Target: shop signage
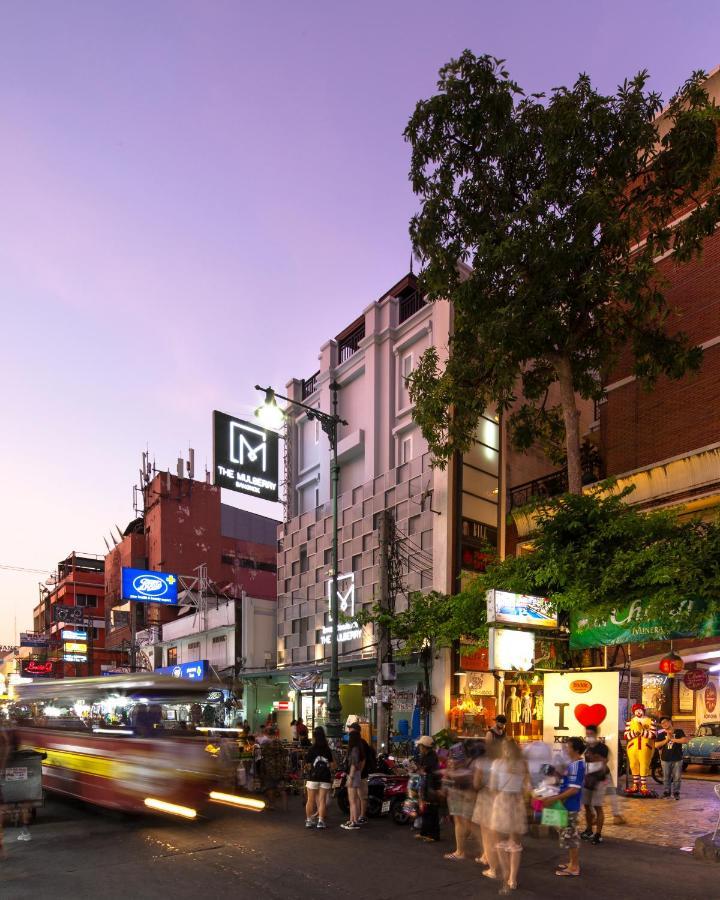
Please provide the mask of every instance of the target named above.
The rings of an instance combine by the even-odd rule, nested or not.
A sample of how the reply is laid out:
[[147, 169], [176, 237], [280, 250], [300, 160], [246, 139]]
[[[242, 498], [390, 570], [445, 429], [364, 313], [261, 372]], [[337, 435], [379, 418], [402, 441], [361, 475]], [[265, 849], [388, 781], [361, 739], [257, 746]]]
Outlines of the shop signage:
[[705, 723], [715, 723], [720, 722], [720, 704], [718, 704], [718, 684], [717, 679], [713, 677], [709, 677], [706, 687], [696, 693], [696, 721], [697, 725]]
[[707, 686], [709, 678], [707, 670], [700, 668], [687, 671], [683, 678], [684, 685], [691, 691], [698, 691], [703, 689]]
[[171, 573], [122, 567], [122, 576], [121, 599], [126, 601], [149, 602], [171, 605], [178, 604], [178, 591], [177, 576]]
[[688, 688], [683, 681], [680, 681], [678, 685], [678, 700], [680, 713], [691, 714], [695, 712], [695, 704], [696, 692]]
[[52, 617], [54, 622], [63, 622], [69, 624], [82, 624], [84, 620], [84, 611], [83, 607], [71, 606], [56, 604], [52, 606]]
[[289, 711], [292, 709], [292, 705], [290, 701], [273, 701], [273, 709], [277, 711]]
[[214, 483], [218, 486], [275, 502], [278, 498], [279, 462], [279, 443], [278, 434], [260, 426], [228, 415], [218, 411], [213, 411], [214, 459]]
[[[355, 573], [339, 574], [337, 580], [337, 595], [338, 609], [342, 616], [349, 618], [353, 616], [355, 611]], [[338, 643], [362, 639], [362, 630], [356, 621], [342, 621], [338, 623], [337, 634]], [[332, 640], [332, 625], [326, 625], [321, 631], [321, 644], [330, 644]], [[327, 596], [328, 608], [330, 608], [332, 591], [332, 579], [327, 580]]]
[[487, 622], [505, 625], [515, 625], [536, 628], [558, 628], [557, 615], [549, 599], [530, 595], [519, 594], [498, 590], [489, 590], [487, 594]]
[[216, 690], [208, 693], [206, 700], [211, 703], [219, 702], [223, 700], [223, 694], [222, 690]]
[[570, 682], [570, 689], [573, 693], [582, 694], [590, 692], [592, 689], [592, 683], [584, 679], [576, 679]]
[[64, 629], [62, 632], [62, 637], [63, 641], [86, 641], [88, 636], [87, 629], [76, 629], [72, 630]]
[[50, 660], [42, 662], [34, 660], [26, 660], [21, 660], [21, 671], [22, 675], [30, 678], [41, 677], [55, 677], [55, 660]]
[[169, 675], [178, 678], [185, 678], [191, 680], [202, 680], [208, 676], [209, 664], [207, 660], [199, 660], [201, 661], [188, 662], [170, 666], [160, 667], [155, 670], [157, 673]]
[[17, 651], [17, 647], [13, 645], [0, 645], [0, 653], [4, 653], [15, 652]]
[[63, 649], [65, 653], [73, 654], [82, 653], [87, 653], [88, 647], [86, 643], [78, 642], [65, 642]]
[[[600, 736], [610, 749], [610, 764], [614, 772], [618, 758], [617, 754], [619, 723], [619, 672], [594, 672], [585, 678], [579, 679], [569, 673], [547, 673], [544, 677], [544, 703], [543, 740], [552, 745], [562, 744], [569, 738], [575, 736], [584, 737], [586, 727], [593, 725], [598, 727]], [[573, 686], [580, 679], [591, 686], [580, 698], [573, 690]]]
[[716, 616], [706, 621], [694, 632], [668, 632], [663, 626], [646, 618], [640, 599], [627, 606], [614, 610], [607, 621], [593, 624], [588, 617], [573, 616], [571, 622], [570, 649], [583, 649], [627, 643], [637, 643], [686, 637], [710, 637], [720, 635], [720, 617]]
[[467, 672], [485, 672], [489, 670], [488, 659], [488, 648], [465, 643], [461, 638], [460, 645], [460, 649], [459, 664], [461, 669]]
[[19, 638], [21, 647], [30, 647], [45, 648], [49, 646], [49, 637], [41, 633], [29, 632], [24, 633], [20, 633]]
[[63, 660], [67, 662], [87, 662], [87, 655], [80, 653], [63, 653]]
[[493, 628], [488, 629], [489, 647], [488, 662], [490, 670], [517, 671], [528, 671], [533, 668], [535, 653], [535, 636], [533, 632]]

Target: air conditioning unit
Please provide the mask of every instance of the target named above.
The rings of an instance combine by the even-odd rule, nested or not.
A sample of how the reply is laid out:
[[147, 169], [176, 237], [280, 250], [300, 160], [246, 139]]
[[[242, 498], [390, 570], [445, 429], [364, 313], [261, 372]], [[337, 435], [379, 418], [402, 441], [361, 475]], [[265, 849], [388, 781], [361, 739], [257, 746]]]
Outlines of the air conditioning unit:
[[382, 663], [381, 672], [383, 683], [390, 683], [395, 682], [397, 678], [396, 665], [394, 662]]

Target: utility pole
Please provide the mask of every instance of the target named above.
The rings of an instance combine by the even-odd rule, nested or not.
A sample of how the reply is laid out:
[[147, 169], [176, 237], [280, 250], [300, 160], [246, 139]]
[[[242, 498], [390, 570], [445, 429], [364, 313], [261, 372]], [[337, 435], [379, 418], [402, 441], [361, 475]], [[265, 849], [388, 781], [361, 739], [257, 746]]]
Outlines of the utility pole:
[[[391, 660], [392, 653], [389, 628], [385, 625], [380, 625], [378, 631], [378, 645], [376, 687], [376, 732], [378, 753], [389, 751], [389, 738], [391, 715], [391, 704], [384, 701], [385, 689], [385, 680], [383, 676], [383, 665]], [[385, 614], [392, 611], [390, 573], [390, 544], [392, 529], [392, 522], [389, 510], [383, 510], [380, 516], [379, 525], [379, 590], [378, 605]]]

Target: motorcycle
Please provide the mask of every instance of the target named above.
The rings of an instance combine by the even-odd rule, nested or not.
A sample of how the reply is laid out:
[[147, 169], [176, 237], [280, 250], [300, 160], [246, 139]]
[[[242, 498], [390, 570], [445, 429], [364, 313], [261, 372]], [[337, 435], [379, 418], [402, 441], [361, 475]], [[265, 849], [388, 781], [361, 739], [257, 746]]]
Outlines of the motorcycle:
[[[389, 813], [394, 822], [399, 825], [409, 824], [410, 819], [403, 807], [407, 794], [408, 775], [404, 774], [395, 774], [394, 759], [385, 755], [379, 755], [377, 762], [377, 771], [368, 775], [368, 795], [366, 809], [369, 818], [376, 818]], [[332, 785], [336, 802], [343, 813], [347, 815], [350, 810], [347, 789], [347, 770], [343, 767], [336, 772]]]

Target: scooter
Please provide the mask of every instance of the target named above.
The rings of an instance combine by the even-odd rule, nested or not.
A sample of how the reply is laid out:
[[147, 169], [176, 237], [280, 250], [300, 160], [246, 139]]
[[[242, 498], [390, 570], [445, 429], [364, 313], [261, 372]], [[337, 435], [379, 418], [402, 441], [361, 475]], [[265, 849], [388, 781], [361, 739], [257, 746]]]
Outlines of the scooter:
[[[410, 818], [402, 808], [407, 795], [408, 774], [395, 774], [394, 759], [380, 754], [377, 764], [378, 771], [370, 774], [368, 780], [367, 814], [369, 818], [375, 818], [388, 813], [396, 824], [401, 825], [409, 824]], [[349, 801], [347, 791], [347, 772], [344, 768], [338, 770], [333, 781], [333, 792], [339, 807], [345, 814], [349, 814]]]

